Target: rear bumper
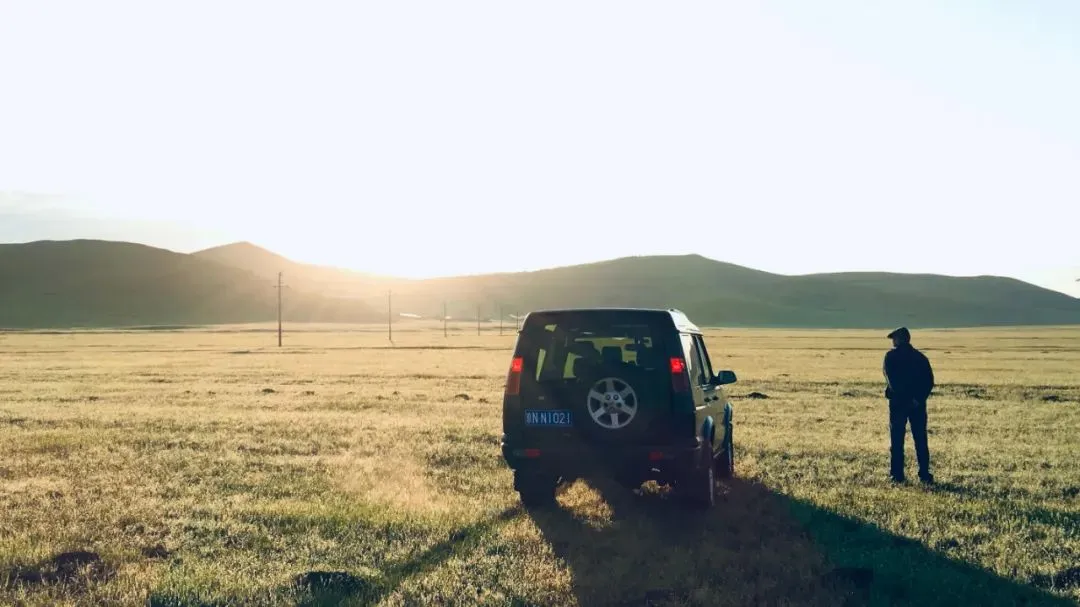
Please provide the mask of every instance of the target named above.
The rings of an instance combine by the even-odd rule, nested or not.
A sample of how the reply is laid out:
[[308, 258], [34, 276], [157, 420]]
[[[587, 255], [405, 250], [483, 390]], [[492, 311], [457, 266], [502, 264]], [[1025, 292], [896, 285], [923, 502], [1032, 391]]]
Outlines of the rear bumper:
[[703, 461], [702, 454], [704, 447], [700, 438], [678, 443], [651, 445], [586, 444], [528, 445], [508, 441], [504, 435], [501, 444], [502, 456], [510, 468], [517, 471], [551, 473], [563, 476], [586, 476], [592, 474], [635, 474], [640, 471], [685, 469], [696, 466]]

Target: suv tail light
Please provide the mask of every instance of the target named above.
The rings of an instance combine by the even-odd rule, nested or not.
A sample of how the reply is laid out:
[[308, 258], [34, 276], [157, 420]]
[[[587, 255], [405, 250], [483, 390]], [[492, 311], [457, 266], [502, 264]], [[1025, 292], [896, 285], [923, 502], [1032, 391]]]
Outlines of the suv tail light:
[[684, 359], [680, 357], [671, 357], [670, 362], [672, 388], [674, 392], [679, 393], [688, 392], [690, 388], [689, 380]]
[[513, 358], [510, 367], [507, 380], [506, 391], [506, 395], [518, 395], [520, 391], [521, 375], [523, 367], [523, 358], [519, 356]]

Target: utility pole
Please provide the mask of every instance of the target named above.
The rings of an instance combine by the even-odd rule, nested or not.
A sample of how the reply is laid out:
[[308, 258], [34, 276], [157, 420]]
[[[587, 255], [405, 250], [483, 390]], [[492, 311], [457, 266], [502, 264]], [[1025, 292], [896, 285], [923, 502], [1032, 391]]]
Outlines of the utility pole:
[[388, 318], [387, 316], [388, 324], [388, 339], [392, 344], [392, 291], [388, 289]]
[[481, 306], [479, 303], [477, 306], [477, 336], [481, 335], [481, 319], [480, 321]]
[[447, 328], [447, 304], [444, 300], [443, 311], [443, 320], [444, 338], [448, 337]]
[[282, 291], [285, 285], [282, 284], [282, 280], [283, 272], [279, 271], [278, 276], [278, 281], [276, 286], [278, 298], [277, 306], [278, 326], [278, 347], [282, 347], [283, 336], [282, 319]]
[[503, 334], [503, 310], [501, 305], [498, 306], [499, 322], [499, 335], [502, 336]]

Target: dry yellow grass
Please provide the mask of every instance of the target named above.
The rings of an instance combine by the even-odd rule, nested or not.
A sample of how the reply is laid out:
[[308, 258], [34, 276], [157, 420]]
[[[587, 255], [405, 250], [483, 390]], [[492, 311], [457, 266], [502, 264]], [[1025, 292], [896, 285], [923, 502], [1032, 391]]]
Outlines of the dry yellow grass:
[[[881, 392], [882, 332], [721, 330], [707, 335], [717, 365], [739, 372], [734, 388], [738, 480], [725, 484], [719, 508], [706, 516], [689, 513], [655, 487], [639, 497], [600, 483], [568, 486], [554, 512], [527, 512], [520, 507], [498, 450], [501, 392], [513, 338], [463, 327], [447, 340], [439, 328], [414, 324], [395, 327], [393, 348], [381, 327], [310, 327], [288, 334], [280, 350], [273, 334], [240, 326], [178, 332], [90, 332], [0, 335], [0, 603], [202, 605], [237, 604], [317, 604], [344, 597], [347, 604], [593, 605], [610, 603], [771, 604], [955, 603], [1069, 603], [1080, 598], [1080, 329], [917, 331], [914, 338], [935, 363], [940, 386], [930, 405], [931, 448], [940, 487], [892, 487], [887, 482], [887, 418]], [[751, 390], [766, 393], [767, 400], [742, 399]]]

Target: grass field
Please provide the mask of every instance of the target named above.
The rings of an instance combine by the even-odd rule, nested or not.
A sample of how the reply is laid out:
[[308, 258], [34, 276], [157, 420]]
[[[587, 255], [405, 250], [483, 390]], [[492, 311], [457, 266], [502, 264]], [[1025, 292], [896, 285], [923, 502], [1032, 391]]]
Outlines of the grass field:
[[[0, 334], [0, 604], [316, 605], [344, 598], [356, 605], [605, 605], [1076, 604], [1080, 598], [1080, 328], [915, 332], [914, 339], [935, 364], [939, 386], [930, 403], [930, 443], [938, 487], [888, 484], [887, 421], [880, 368], [887, 341], [882, 332], [711, 331], [707, 337], [716, 367], [734, 369], [741, 379], [730, 391], [736, 414], [737, 480], [723, 483], [719, 506], [709, 514], [693, 513], [655, 488], [639, 496], [605, 485], [572, 484], [560, 497], [558, 510], [529, 512], [520, 507], [499, 452], [501, 393], [513, 338], [397, 330], [392, 348], [381, 331], [291, 331], [280, 350], [269, 333], [244, 331]], [[915, 466], [909, 434], [907, 450], [909, 477]]]

